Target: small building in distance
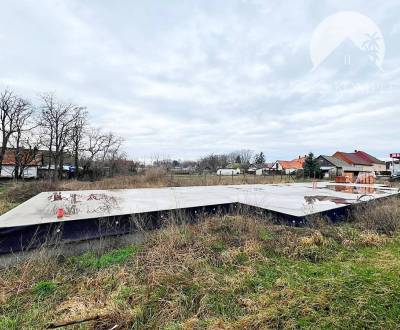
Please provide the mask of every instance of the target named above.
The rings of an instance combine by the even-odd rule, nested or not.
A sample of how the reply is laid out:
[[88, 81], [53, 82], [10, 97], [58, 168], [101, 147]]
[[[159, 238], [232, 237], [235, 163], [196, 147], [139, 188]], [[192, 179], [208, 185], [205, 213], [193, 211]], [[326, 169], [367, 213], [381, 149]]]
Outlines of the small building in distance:
[[234, 169], [226, 168], [224, 169], [218, 169], [217, 171], [217, 175], [222, 176], [230, 176], [239, 175], [240, 173], [240, 169], [238, 168]]
[[273, 167], [274, 163], [266, 163], [262, 164], [259, 164], [256, 169], [255, 174], [259, 176], [264, 175], [270, 175], [273, 170]]
[[255, 175], [258, 169], [257, 164], [252, 164], [247, 170], [246, 172], [249, 174], [251, 174]]
[[361, 172], [371, 172], [371, 169], [366, 170], [365, 167], [358, 165], [352, 165], [347, 163], [341, 159], [333, 156], [321, 155], [315, 159], [319, 162], [321, 172], [324, 178], [332, 178], [338, 176], [346, 176], [356, 177]]
[[362, 151], [355, 150], [353, 153], [349, 153], [338, 151], [332, 157], [338, 158], [346, 162], [347, 164], [359, 167], [362, 172], [374, 172], [378, 174], [382, 172], [386, 171], [386, 166], [385, 162], [381, 161], [373, 156], [366, 153]]
[[297, 172], [298, 170], [302, 170], [306, 157], [306, 156], [303, 157], [299, 156], [298, 158], [290, 161], [280, 160], [278, 160], [273, 164], [272, 169], [279, 172], [283, 174], [293, 174]]
[[[20, 166], [19, 172], [23, 167], [22, 176], [24, 178], [38, 178], [38, 168], [42, 165], [43, 161], [43, 155], [40, 151], [38, 152], [34, 152], [34, 154], [32, 150], [22, 150], [20, 154], [20, 158], [19, 162]], [[0, 177], [5, 178], [11, 178], [15, 176], [15, 172], [17, 163], [16, 158], [16, 153], [15, 149], [7, 149], [4, 155], [1, 168]]]
[[324, 178], [329, 178], [337, 176], [342, 176], [343, 174], [343, 168], [347, 166], [348, 166], [348, 164], [342, 160], [338, 158], [331, 156], [325, 155], [321, 155], [315, 159], [319, 162], [319, 164], [321, 172]]
[[355, 154], [361, 158], [368, 161], [372, 166], [376, 174], [377, 173], [378, 174], [386, 171], [386, 165], [385, 161], [380, 160], [373, 156], [363, 151], [361, 151], [355, 150]]

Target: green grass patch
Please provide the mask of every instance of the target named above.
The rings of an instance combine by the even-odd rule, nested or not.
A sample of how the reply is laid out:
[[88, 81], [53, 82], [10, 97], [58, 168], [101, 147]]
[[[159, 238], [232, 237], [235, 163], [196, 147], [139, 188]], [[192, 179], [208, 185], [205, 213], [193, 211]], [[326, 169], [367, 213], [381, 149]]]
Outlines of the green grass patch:
[[78, 267], [82, 269], [100, 269], [109, 267], [113, 265], [117, 265], [125, 263], [130, 257], [139, 251], [139, 248], [136, 246], [130, 246], [110, 251], [98, 257], [93, 253], [86, 253], [78, 257], [72, 257], [69, 261], [78, 266]]
[[113, 265], [117, 264], [121, 264], [127, 261], [131, 256], [137, 252], [138, 252], [138, 248], [134, 246], [129, 246], [131, 247], [127, 247], [111, 251], [103, 255], [98, 259], [97, 266], [99, 268], [104, 268]]
[[207, 304], [208, 307], [213, 314], [218, 317], [222, 317], [228, 319], [235, 319], [243, 315], [244, 315], [244, 311], [241, 307], [237, 301], [238, 297], [233, 290], [226, 288], [225, 287], [226, 291], [213, 292], [208, 295]]
[[271, 232], [265, 228], [263, 228], [259, 231], [258, 235], [260, 240], [266, 242], [267, 242], [272, 239], [273, 239], [274, 236], [272, 232]]
[[249, 290], [254, 292], [263, 291], [272, 288], [277, 279], [281, 277], [281, 272], [273, 265], [260, 263], [255, 265], [256, 273], [255, 275], [251, 275], [246, 277], [245, 281], [245, 285]]
[[225, 250], [226, 248], [225, 242], [223, 240], [219, 240], [215, 242], [211, 245], [211, 249], [215, 252], [221, 252]]
[[52, 281], [44, 280], [45, 281], [40, 281], [34, 286], [33, 291], [38, 297], [46, 297], [52, 294], [53, 294], [57, 287], [57, 285], [56, 283]]
[[11, 318], [5, 315], [1, 315], [3, 316], [0, 316], [0, 330], [15, 330], [19, 329], [18, 323], [16, 319]]

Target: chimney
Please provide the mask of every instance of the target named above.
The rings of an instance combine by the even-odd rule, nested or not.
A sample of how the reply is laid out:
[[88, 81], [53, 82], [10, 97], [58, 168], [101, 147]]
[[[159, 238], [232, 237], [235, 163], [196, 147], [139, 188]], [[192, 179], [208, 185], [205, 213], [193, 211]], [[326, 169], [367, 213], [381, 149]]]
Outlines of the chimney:
[[355, 149], [354, 152], [357, 153], [358, 151], [359, 150]]

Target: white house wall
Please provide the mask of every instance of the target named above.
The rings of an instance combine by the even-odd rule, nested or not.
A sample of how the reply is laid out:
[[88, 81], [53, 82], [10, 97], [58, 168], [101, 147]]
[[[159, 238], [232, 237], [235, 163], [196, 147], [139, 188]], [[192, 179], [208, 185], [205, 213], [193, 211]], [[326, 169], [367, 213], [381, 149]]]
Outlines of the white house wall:
[[[12, 178], [14, 173], [15, 167], [11, 165], [3, 165], [1, 169], [1, 177], [10, 178]], [[37, 167], [35, 166], [30, 166], [25, 168], [23, 173], [23, 177], [28, 178], [36, 178], [37, 176]]]
[[372, 166], [374, 171], [377, 172], [381, 172], [386, 171], [386, 164], [373, 164], [373, 166]]
[[217, 175], [226, 176], [239, 175], [240, 173], [240, 169], [220, 169], [218, 170], [217, 171]]

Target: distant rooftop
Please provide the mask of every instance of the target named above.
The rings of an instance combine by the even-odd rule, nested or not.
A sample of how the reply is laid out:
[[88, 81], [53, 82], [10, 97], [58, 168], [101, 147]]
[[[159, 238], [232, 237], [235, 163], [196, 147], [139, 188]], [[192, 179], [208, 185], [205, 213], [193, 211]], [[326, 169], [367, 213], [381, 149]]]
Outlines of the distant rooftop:
[[339, 158], [344, 161], [351, 165], [360, 165], [371, 166], [372, 164], [372, 162], [365, 159], [361, 157], [355, 153], [349, 153], [337, 151], [332, 157]]

